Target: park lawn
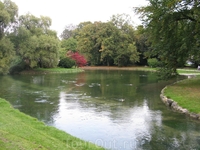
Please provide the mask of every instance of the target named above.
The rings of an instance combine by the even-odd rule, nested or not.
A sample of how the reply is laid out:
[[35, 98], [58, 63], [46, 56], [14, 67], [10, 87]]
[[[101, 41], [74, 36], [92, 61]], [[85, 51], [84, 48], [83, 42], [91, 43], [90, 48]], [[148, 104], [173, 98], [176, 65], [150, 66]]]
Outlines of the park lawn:
[[[153, 72], [158, 70], [158, 68], [144, 67], [132, 66], [134, 67], [126, 67], [108, 66], [84, 66], [86, 67], [76, 68], [58, 68], [60, 67], [54, 68], [37, 68], [29, 70], [25, 70], [20, 73], [21, 74], [40, 74], [63, 73], [72, 73], [83, 72], [85, 70], [130, 70], [147, 71], [153, 71]], [[180, 75], [183, 74], [191, 74], [200, 75], [200, 71], [196, 69], [190, 68], [192, 69], [177, 69], [177, 71]]]
[[48, 126], [34, 118], [29, 116], [22, 113], [16, 109], [12, 108], [10, 104], [5, 100], [4, 99], [0, 99], [0, 150], [55, 150], [103, 150], [103, 148], [97, 146], [91, 143], [81, 140], [53, 127]]
[[189, 74], [187, 75], [191, 74], [196, 75], [200, 75], [200, 71], [194, 68], [187, 68], [183, 69], [177, 69], [177, 71], [180, 75], [183, 74]]
[[25, 70], [20, 73], [21, 74], [45, 74], [60, 73], [74, 73], [81, 72], [85, 71], [79, 68], [60, 68], [56, 67], [58, 68], [37, 68], [29, 70]]
[[81, 69], [86, 70], [134, 70], [138, 71], [136, 70], [141, 71], [157, 71], [157, 68], [153, 68], [145, 66], [133, 66], [125, 67], [111, 66], [83, 66], [85, 67], [81, 67]]
[[171, 99], [172, 99], [178, 103], [178, 105], [182, 107], [183, 108], [185, 108], [189, 111], [195, 113], [200, 113], [200, 76], [197, 76], [197, 77], [184, 80], [180, 82], [178, 82], [174, 84], [167, 87], [164, 92], [165, 96], [166, 96]]

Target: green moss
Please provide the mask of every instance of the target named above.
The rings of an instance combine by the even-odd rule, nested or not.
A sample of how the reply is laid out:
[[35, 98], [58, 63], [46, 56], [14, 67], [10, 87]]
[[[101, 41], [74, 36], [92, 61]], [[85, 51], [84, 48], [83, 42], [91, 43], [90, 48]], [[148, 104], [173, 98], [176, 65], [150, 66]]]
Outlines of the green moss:
[[10, 104], [4, 100], [0, 98], [0, 146], [1, 144], [0, 150], [7, 150], [5, 149], [13, 150], [24, 149], [33, 150], [37, 149], [46, 150], [73, 150], [87, 150], [104, 149], [93, 144], [79, 139], [68, 134], [53, 127], [47, 126], [42, 122], [38, 121], [37, 119], [24, 114], [17, 110], [12, 108]]

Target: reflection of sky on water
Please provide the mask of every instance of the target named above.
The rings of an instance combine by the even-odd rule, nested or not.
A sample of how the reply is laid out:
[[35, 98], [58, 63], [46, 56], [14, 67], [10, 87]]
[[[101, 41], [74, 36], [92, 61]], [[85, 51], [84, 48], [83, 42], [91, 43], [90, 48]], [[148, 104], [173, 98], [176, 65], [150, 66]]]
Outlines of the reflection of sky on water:
[[172, 150], [189, 149], [200, 149], [200, 123], [190, 119], [184, 115], [169, 110], [162, 102], [159, 97], [160, 91], [164, 86], [174, 82], [157, 82], [155, 74], [148, 72], [116, 71], [89, 71], [77, 74], [54, 74], [48, 75], [0, 76], [0, 93], [1, 97], [9, 100], [14, 107], [27, 114], [37, 118], [49, 125], [55, 126], [71, 134], [99, 145], [116, 150], [120, 149], [129, 150], [140, 149], [144, 150], [149, 149], [153, 150], [168, 149]]
[[[138, 148], [138, 144], [139, 145], [151, 140], [151, 133], [153, 125], [151, 124], [156, 124], [157, 126], [161, 126], [161, 111], [156, 111], [154, 112], [150, 110], [147, 105], [147, 100], [144, 100], [143, 105], [129, 108], [121, 104], [117, 105], [113, 103], [109, 104], [103, 103], [105, 104], [97, 105], [89, 104], [90, 107], [88, 107], [87, 101], [92, 101], [91, 97], [87, 97], [88, 100], [84, 102], [78, 99], [86, 96], [84, 94], [81, 97], [80, 94], [67, 94], [64, 92], [60, 92], [59, 106], [58, 113], [54, 118], [55, 120], [54, 125], [59, 128], [73, 135], [85, 140], [90, 141], [99, 145], [103, 146], [107, 148], [118, 149], [129, 149]], [[112, 111], [112, 109], [117, 109], [117, 111]]]

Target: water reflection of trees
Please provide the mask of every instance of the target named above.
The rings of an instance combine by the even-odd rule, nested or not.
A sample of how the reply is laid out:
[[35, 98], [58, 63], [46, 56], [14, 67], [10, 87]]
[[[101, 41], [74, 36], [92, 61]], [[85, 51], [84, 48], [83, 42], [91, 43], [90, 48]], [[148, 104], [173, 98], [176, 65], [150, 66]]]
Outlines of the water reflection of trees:
[[[60, 86], [60, 80], [57, 75], [22, 75], [24, 76], [18, 75], [14, 75], [16, 76], [5, 76], [0, 78], [1, 82], [1, 88], [5, 89], [4, 93], [0, 92], [1, 97], [6, 99], [7, 100], [16, 108], [23, 112], [39, 119], [48, 123], [52, 122], [53, 120], [52, 116], [56, 113], [57, 110], [59, 89], [54, 88]], [[61, 75], [60, 78], [62, 78]]]
[[[157, 81], [155, 75], [147, 73], [143, 73], [139, 72], [138, 73], [115, 71], [115, 73], [110, 73], [110, 71], [97, 71], [94, 73], [86, 73], [81, 75], [81, 79], [85, 78], [85, 85], [76, 88], [77, 91], [73, 93], [79, 93], [78, 99], [81, 98], [78, 102], [78, 106], [79, 110], [86, 111], [86, 110], [95, 112], [94, 114], [102, 114], [106, 115], [112, 123], [115, 123], [119, 125], [123, 125], [126, 129], [127, 128], [132, 125], [130, 132], [132, 132], [132, 140], [136, 140], [138, 148], [147, 149], [190, 149], [194, 148], [199, 149], [198, 145], [199, 139], [196, 131], [200, 128], [195, 124], [195, 128], [186, 126], [182, 130], [183, 123], [185, 123], [185, 118], [181, 115], [177, 116], [177, 118], [184, 118], [180, 122], [176, 120], [174, 125], [174, 119], [170, 120], [166, 115], [173, 116], [175, 115], [171, 111], [166, 109], [162, 112], [158, 110], [165, 108], [160, 99], [159, 95], [162, 88], [167, 84], [174, 82], [175, 81]], [[120, 101], [123, 97], [124, 101]], [[140, 133], [136, 134], [138, 130]], [[137, 130], [133, 130], [134, 127]], [[79, 80], [77, 77], [77, 81]], [[113, 129], [115, 128], [113, 125]]]
[[129, 75], [131, 72], [113, 71], [111, 74], [109, 70], [105, 71], [98, 71], [94, 74], [90, 72], [86, 74], [88, 75], [86, 77], [87, 86], [81, 89], [83, 90], [87, 93], [91, 93], [89, 94], [93, 97], [102, 97], [110, 99], [111, 97], [111, 99], [115, 98], [132, 97], [135, 95], [138, 83], [139, 83], [138, 76], [133, 73], [132, 73], [132, 77], [131, 75]]
[[[85, 85], [77, 87], [74, 89], [74, 93], [79, 92], [83, 95], [90, 96], [91, 96], [91, 99], [87, 101], [87, 97], [85, 104], [83, 101], [83, 107], [90, 107], [92, 102], [92, 104], [97, 106], [96, 110], [100, 112], [102, 107], [99, 106], [105, 105], [106, 109], [110, 109], [111, 115], [112, 113], [115, 117], [114, 113], [118, 112], [119, 115], [122, 110], [122, 106], [125, 107], [125, 111], [128, 111], [128, 109], [134, 106], [141, 106], [143, 105], [143, 101], [145, 98], [150, 99], [156, 94], [157, 98], [158, 98], [158, 88], [151, 87], [157, 92], [152, 93], [152, 89], [151, 91], [149, 91], [145, 89], [141, 91], [137, 90], [141, 88], [142, 84], [144, 86], [151, 84], [157, 83], [157, 78], [156, 80], [155, 74], [149, 75], [149, 73], [147, 72], [143, 72], [137, 71], [139, 72], [127, 71], [114, 71], [106, 70], [104, 71], [92, 71], [85, 73], [79, 74], [78, 78], [76, 83], [81, 83], [85, 82]], [[126, 118], [122, 115], [121, 116], [121, 118]], [[148, 100], [147, 104], [149, 105], [150, 103]], [[81, 79], [81, 82], [78, 80]], [[122, 114], [126, 114], [127, 113], [122, 113]], [[84, 101], [84, 98], [80, 98], [83, 99]]]
[[198, 124], [195, 124], [191, 122], [187, 122], [183, 119], [184, 120], [176, 120], [172, 117], [168, 116], [170, 117], [164, 119], [161, 127], [157, 127], [155, 126], [152, 133], [152, 138], [150, 142], [147, 142], [139, 146], [143, 149], [170, 149], [174, 150], [185, 149], [200, 149], [200, 144], [199, 146], [200, 139], [198, 130], [200, 130], [200, 128]]
[[[199, 123], [185, 119], [184, 115], [175, 113], [167, 109], [162, 103], [159, 97], [160, 91], [168, 82], [158, 82], [154, 74], [145, 72], [119, 71], [95, 71], [85, 72], [78, 74], [45, 75], [39, 76], [40, 75], [6, 76], [0, 77], [1, 88], [0, 97], [6, 98], [8, 100], [19, 109], [24, 112], [48, 123], [54, 122], [55, 117], [59, 114], [61, 105], [65, 104], [69, 105], [68, 109], [73, 109], [77, 108], [83, 112], [91, 111], [99, 119], [105, 116], [115, 130], [109, 134], [115, 135], [114, 131], [118, 129], [120, 130], [120, 135], [123, 131], [127, 131], [127, 135], [133, 138], [130, 140], [136, 140], [138, 145], [136, 145], [142, 149], [200, 149], [199, 145], [200, 139], [198, 131], [200, 131]], [[63, 99], [62, 104], [60, 102], [60, 92], [64, 92], [66, 97]], [[64, 106], [63, 109], [67, 109]]]

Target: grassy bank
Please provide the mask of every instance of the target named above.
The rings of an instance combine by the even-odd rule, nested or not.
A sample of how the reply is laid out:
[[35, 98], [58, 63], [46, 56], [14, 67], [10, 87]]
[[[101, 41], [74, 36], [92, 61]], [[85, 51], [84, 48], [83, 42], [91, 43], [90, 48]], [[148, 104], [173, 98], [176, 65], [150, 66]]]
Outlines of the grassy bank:
[[[81, 69], [86, 70], [132, 70], [147, 71], [156, 71], [159, 69], [157, 68], [153, 68], [145, 66], [141, 67], [137, 66], [129, 67], [125, 67], [109, 66], [84, 66], [86, 67], [82, 67]], [[200, 75], [200, 71], [194, 68], [184, 68], [182, 69], [177, 69], [177, 71], [180, 75], [185, 74], [193, 74]]]
[[37, 69], [26, 70], [21, 72], [20, 74], [45, 74], [60, 73], [72, 73], [81, 72], [85, 70], [78, 68], [35, 68]]
[[178, 103], [178, 105], [182, 107], [183, 108], [185, 108], [191, 112], [198, 113], [196, 114], [200, 113], [200, 76], [197, 76], [197, 77], [184, 80], [184, 81], [179, 82], [167, 87], [164, 92], [164, 95], [172, 99]]
[[104, 149], [96, 146], [96, 145], [83, 141], [68, 134], [53, 127], [47, 126], [43, 123], [34, 118], [33, 118], [22, 113], [17, 110], [12, 108], [10, 104], [6, 101], [2, 99], [0, 99], [0, 150], [39, 150], [37, 149], [44, 150], [97, 150]]
[[177, 71], [181, 76], [181, 74], [185, 74], [190, 75], [190, 74], [195, 75], [200, 75], [200, 71], [196, 69], [192, 68], [190, 69], [177, 69]]
[[156, 68], [146, 67], [140, 67], [136, 66], [130, 67], [124, 67], [110, 66], [84, 66], [86, 67], [81, 67], [81, 69], [86, 70], [132, 70], [147, 71], [156, 71], [157, 69]]

